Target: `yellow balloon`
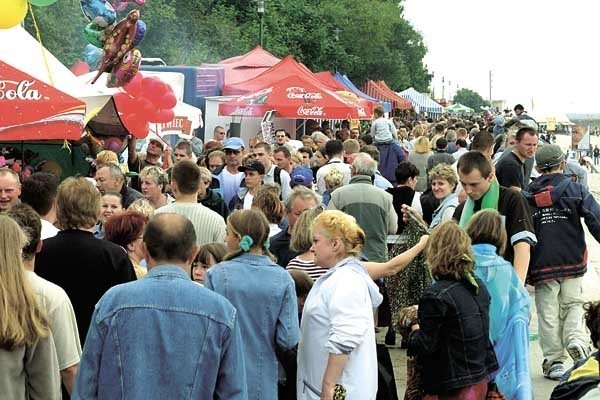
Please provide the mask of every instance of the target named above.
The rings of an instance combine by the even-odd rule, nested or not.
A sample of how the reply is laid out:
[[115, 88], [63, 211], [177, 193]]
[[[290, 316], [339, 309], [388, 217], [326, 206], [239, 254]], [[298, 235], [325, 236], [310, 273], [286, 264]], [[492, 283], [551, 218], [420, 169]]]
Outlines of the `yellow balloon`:
[[27, 0], [0, 0], [0, 29], [5, 29], [10, 28], [17, 25], [22, 22], [25, 17], [27, 12], [28, 6]]

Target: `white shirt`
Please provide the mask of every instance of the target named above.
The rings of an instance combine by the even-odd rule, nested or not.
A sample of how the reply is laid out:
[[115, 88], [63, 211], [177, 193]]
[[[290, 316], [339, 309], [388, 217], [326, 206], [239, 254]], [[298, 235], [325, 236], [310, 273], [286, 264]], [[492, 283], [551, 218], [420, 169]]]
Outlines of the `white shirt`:
[[317, 182], [317, 191], [321, 196], [326, 191], [326, 187], [324, 178], [327, 173], [332, 168], [338, 168], [342, 172], [343, 176], [343, 184], [345, 185], [349, 184], [351, 178], [351, 174], [350, 165], [343, 163], [343, 160], [337, 157], [332, 157], [329, 162], [318, 169], [316, 178]]
[[56, 235], [60, 230], [53, 225], [53, 224], [46, 220], [42, 218], [41, 219], [41, 240], [42, 240], [56, 236]]
[[[289, 173], [281, 168], [280, 174], [281, 190], [282, 201], [286, 201], [289, 197], [292, 190], [290, 186], [291, 180]], [[267, 184], [271, 184], [276, 183], [274, 179], [274, 175], [276, 166], [273, 163], [270, 169], [264, 176], [263, 182]]]

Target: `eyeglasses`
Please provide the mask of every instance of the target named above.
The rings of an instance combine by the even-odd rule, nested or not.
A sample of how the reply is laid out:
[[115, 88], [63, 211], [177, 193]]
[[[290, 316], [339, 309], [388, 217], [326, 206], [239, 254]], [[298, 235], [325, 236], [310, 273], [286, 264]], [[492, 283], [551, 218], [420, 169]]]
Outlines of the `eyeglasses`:
[[225, 149], [224, 152], [228, 155], [233, 154], [237, 155], [240, 154], [241, 151], [239, 150], [229, 149]]

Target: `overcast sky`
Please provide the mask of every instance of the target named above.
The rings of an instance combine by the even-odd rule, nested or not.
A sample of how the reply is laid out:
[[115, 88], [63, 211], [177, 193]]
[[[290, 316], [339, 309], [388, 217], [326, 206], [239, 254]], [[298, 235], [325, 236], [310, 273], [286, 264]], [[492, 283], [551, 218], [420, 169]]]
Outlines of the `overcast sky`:
[[423, 36], [428, 49], [424, 62], [434, 74], [435, 95], [439, 98], [442, 92], [442, 76], [445, 81], [445, 96], [450, 99], [456, 91], [456, 85], [474, 90], [485, 98], [489, 99], [489, 71], [492, 70], [492, 99], [497, 100], [506, 100], [511, 110], [516, 103], [522, 103], [531, 114], [565, 112], [600, 112], [600, 0], [573, 0], [567, 1], [547, 0], [404, 0], [404, 16]]

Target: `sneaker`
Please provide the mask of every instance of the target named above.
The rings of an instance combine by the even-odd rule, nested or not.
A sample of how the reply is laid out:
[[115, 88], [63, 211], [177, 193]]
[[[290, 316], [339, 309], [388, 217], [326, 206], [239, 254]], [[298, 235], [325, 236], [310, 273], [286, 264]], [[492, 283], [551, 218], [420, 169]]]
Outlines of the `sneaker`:
[[543, 369], [544, 377], [553, 380], [560, 380], [562, 376], [563, 376], [565, 372], [565, 368], [562, 362], [554, 362], [549, 367], [547, 361], [545, 359], [542, 367]]
[[569, 343], [566, 349], [568, 353], [573, 360], [575, 362], [586, 359], [589, 357], [589, 352], [587, 348], [576, 342], [572, 342], [570, 343]]

